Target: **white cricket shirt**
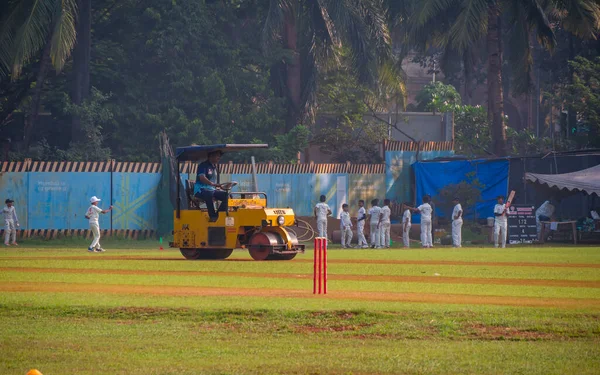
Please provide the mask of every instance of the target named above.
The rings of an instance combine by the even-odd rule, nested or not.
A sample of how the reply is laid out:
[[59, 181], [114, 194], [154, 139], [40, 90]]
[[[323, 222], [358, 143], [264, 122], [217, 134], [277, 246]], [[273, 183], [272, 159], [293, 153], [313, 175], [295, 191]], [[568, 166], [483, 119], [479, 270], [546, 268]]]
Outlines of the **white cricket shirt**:
[[421, 221], [428, 221], [430, 222], [432, 218], [432, 208], [429, 203], [425, 203], [417, 207], [421, 214]]
[[2, 211], [4, 221], [13, 221], [17, 223], [18, 223], [18, 218], [17, 218], [15, 206], [10, 206], [12, 207], [5, 206]]
[[352, 224], [349, 212], [342, 211], [340, 215], [341, 222], [342, 228], [351, 227], [352, 227]]
[[330, 210], [330, 208], [326, 203], [322, 202], [319, 202], [315, 207], [317, 215], [317, 220], [320, 221], [326, 221], [327, 219], [328, 210]]
[[379, 217], [381, 210], [381, 208], [377, 206], [375, 206], [369, 209], [369, 215], [371, 215], [371, 219], [370, 222], [371, 224], [375, 224], [379, 223]]
[[102, 211], [102, 209], [95, 205], [91, 205], [88, 209], [85, 215], [89, 217], [89, 223], [92, 224], [99, 224], [99, 215]]
[[403, 219], [402, 222], [405, 223], [411, 224], [411, 211], [407, 209], [407, 211], [406, 209], [403, 215]]
[[505, 204], [496, 204], [494, 210], [494, 214], [503, 214], [500, 216], [495, 216], [495, 220], [501, 223], [505, 223], [507, 222], [507, 218], [506, 213], [503, 213], [504, 209], [505, 211]]
[[387, 206], [385, 206], [381, 208], [381, 223], [385, 223], [386, 224], [390, 223], [391, 209]]
[[358, 219], [360, 219], [364, 217], [366, 220], [366, 209], [364, 207], [360, 207], [358, 211]]
[[[462, 212], [462, 207], [460, 203], [456, 205], [455, 206], [452, 215], [452, 219], [453, 221], [456, 220], [455, 218], [458, 214], [461, 210]], [[462, 214], [461, 216], [458, 220], [462, 220]]]

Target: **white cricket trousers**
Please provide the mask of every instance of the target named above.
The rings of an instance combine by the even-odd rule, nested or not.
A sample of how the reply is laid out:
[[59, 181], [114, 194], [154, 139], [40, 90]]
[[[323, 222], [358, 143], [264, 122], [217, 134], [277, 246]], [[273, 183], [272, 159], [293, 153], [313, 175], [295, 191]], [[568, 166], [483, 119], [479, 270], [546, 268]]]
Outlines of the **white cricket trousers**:
[[421, 230], [421, 238], [422, 246], [424, 247], [433, 246], [432, 241], [432, 223], [429, 219], [429, 221], [425, 221], [421, 220], [420, 226]]
[[404, 247], [410, 247], [410, 240], [409, 236], [411, 225], [412, 224], [407, 224], [405, 230], [403, 225], [403, 243]]
[[14, 220], [5, 220], [5, 238], [4, 243], [7, 244], [12, 243], [16, 243], [16, 229]]
[[342, 247], [350, 247], [353, 236], [353, 233], [351, 227], [347, 227], [342, 229], [341, 236], [342, 234], [341, 243]]
[[391, 223], [387, 222], [386, 224], [382, 222], [380, 228], [380, 245], [383, 247], [389, 248], [390, 246], [390, 239]]
[[506, 244], [507, 234], [507, 221], [501, 221], [495, 220], [494, 227], [494, 239], [495, 247], [499, 247], [499, 236], [501, 236], [501, 248], [505, 248]]
[[462, 219], [452, 220], [452, 234], [453, 246], [456, 247], [461, 247], [462, 241], [462, 229], [463, 221]]
[[319, 237], [327, 238], [327, 220], [317, 220], [317, 229]]
[[365, 237], [364, 232], [365, 222], [366, 221], [363, 220], [359, 221], [357, 225], [358, 245], [360, 247], [364, 246], [368, 246], [368, 243]]
[[370, 236], [371, 246], [380, 247], [380, 230], [377, 223], [370, 223]]
[[99, 224], [97, 223], [90, 223], [89, 225], [94, 237], [92, 242], [90, 246], [92, 249], [101, 248], [101, 246], [99, 242], [100, 238], [100, 231]]

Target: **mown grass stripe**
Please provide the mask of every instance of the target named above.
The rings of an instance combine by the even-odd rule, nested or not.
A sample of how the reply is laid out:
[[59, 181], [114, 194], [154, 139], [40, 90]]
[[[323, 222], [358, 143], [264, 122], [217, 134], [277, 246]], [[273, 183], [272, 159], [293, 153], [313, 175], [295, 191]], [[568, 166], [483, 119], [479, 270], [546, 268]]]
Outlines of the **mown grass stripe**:
[[375, 301], [387, 301], [444, 304], [473, 304], [559, 308], [568, 308], [577, 309], [585, 307], [600, 310], [600, 299], [554, 298], [519, 297], [490, 296], [480, 295], [456, 294], [405, 293], [377, 292], [334, 291], [326, 295], [313, 295], [310, 290], [272, 289], [205, 287], [171, 286], [157, 285], [153, 286], [133, 285], [107, 285], [76, 283], [59, 283], [49, 282], [44, 284], [25, 282], [8, 282], [0, 285], [0, 291], [6, 292], [81, 293], [142, 294], [174, 296], [232, 296], [286, 298], [300, 298], [345, 299]]
[[[587, 268], [600, 269], [600, 264], [594, 263], [553, 263], [531, 262], [493, 262], [471, 261], [454, 261], [432, 260], [386, 260], [364, 259], [328, 259], [328, 263], [335, 264], [366, 264], [389, 265], [441, 265], [464, 266], [517, 267], [571, 268]], [[98, 260], [111, 261], [188, 261], [181, 257], [158, 257], [139, 255], [118, 255], [118, 256], [90, 254], [79, 256], [30, 256], [20, 257], [6, 256], [1, 258], [5, 260], [15, 259], [22, 260], [88, 260], [92, 257], [97, 257]], [[240, 258], [229, 258], [221, 261], [226, 262], [256, 262], [252, 259]], [[290, 262], [301, 263], [312, 263], [313, 259], [296, 259]]]
[[[462, 277], [427, 276], [390, 276], [368, 275], [338, 274], [332, 274], [328, 276], [330, 280], [362, 281], [367, 282], [402, 282], [448, 284], [471, 284], [496, 285], [541, 286], [600, 288], [600, 281], [560, 280], [532, 279], [512, 279], [490, 278]], [[313, 274], [239, 272], [224, 272], [212, 271], [208, 272], [196, 271], [159, 271], [135, 270], [89, 269], [59, 268], [35, 268], [13, 267], [0, 267], [0, 271], [32, 273], [87, 274], [143, 275], [164, 276], [202, 276], [259, 278], [312, 279]]]

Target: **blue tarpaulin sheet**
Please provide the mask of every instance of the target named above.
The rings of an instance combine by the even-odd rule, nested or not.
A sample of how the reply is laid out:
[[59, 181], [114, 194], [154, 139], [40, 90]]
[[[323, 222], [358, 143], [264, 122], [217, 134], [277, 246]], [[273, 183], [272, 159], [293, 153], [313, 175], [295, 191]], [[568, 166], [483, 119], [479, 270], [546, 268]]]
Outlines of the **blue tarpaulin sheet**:
[[[440, 190], [452, 184], [458, 184], [464, 181], [468, 182], [477, 179], [481, 187], [481, 200], [473, 207], [463, 207], [467, 218], [484, 218], [493, 216], [493, 210], [497, 196], [501, 195], [506, 197], [508, 188], [509, 160], [476, 160], [462, 161], [419, 162], [413, 164], [416, 184], [416, 199], [419, 205], [424, 195], [430, 195], [435, 203]], [[440, 217], [450, 216], [451, 212], [445, 212], [436, 206], [436, 214]], [[420, 215], [415, 215], [414, 222], [420, 222]]]

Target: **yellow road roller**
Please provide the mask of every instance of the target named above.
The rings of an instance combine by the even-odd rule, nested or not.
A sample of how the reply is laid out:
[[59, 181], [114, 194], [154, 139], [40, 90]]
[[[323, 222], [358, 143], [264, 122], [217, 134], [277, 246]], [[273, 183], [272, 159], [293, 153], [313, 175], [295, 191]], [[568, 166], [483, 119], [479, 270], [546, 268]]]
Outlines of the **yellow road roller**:
[[[176, 209], [174, 213], [174, 239], [169, 245], [180, 250], [184, 257], [191, 260], [206, 259], [226, 259], [237, 248], [247, 249], [254, 260], [291, 260], [299, 253], [304, 253], [304, 245], [299, 244], [297, 237], [288, 227], [297, 226], [294, 211], [289, 208], [269, 208], [267, 194], [259, 191], [233, 192], [232, 188], [238, 184], [235, 182], [221, 183], [218, 168], [218, 158], [213, 155], [260, 148], [269, 148], [264, 144], [217, 144], [176, 148], [177, 172], [182, 162], [199, 162], [197, 174], [192, 178], [182, 181], [180, 173], [176, 173], [177, 185]], [[215, 191], [213, 199], [198, 187], [214, 187]], [[218, 211], [217, 204], [220, 209], [227, 198], [226, 210]], [[208, 204], [214, 206], [209, 209]], [[207, 170], [206, 165], [211, 165]]]

